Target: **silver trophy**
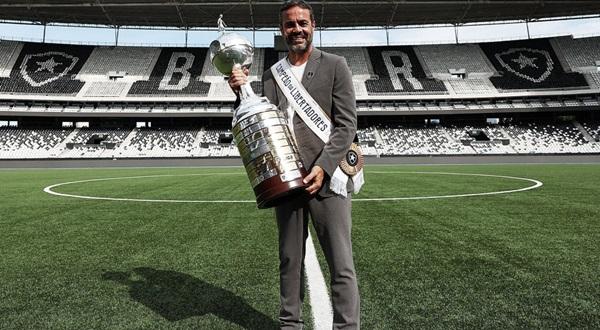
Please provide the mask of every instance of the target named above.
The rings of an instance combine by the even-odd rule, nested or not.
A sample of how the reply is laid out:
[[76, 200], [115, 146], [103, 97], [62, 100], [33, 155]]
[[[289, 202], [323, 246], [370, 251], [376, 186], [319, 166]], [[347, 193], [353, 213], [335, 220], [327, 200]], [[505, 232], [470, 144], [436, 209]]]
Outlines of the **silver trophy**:
[[[253, 91], [249, 83], [241, 85], [240, 96], [240, 105], [234, 110], [232, 123], [234, 138], [256, 198], [258, 207], [265, 208], [276, 206], [286, 197], [292, 194], [301, 193], [308, 186], [303, 183], [303, 179], [308, 173], [303, 165], [296, 145], [287, 125], [287, 121], [282, 112], [265, 97], [258, 97]], [[227, 76], [231, 75], [232, 71], [235, 67], [244, 68], [249, 68], [252, 63], [254, 49], [251, 43], [244, 37], [236, 33], [229, 33], [224, 30], [226, 26], [221, 15], [218, 20], [220, 36], [209, 45], [211, 62], [218, 71]]]

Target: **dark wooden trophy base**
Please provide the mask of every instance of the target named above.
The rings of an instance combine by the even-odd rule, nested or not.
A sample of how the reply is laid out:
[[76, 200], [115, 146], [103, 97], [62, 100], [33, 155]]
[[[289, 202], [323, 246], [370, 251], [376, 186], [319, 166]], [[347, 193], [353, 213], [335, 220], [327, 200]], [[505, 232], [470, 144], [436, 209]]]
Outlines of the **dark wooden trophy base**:
[[264, 181], [255, 187], [254, 190], [256, 197], [257, 205], [259, 209], [264, 209], [274, 207], [284, 202], [289, 198], [295, 195], [303, 193], [308, 186], [309, 185], [303, 183], [303, 178], [309, 175], [303, 167], [300, 170], [302, 177], [291, 181], [283, 182], [279, 176], [272, 177]]

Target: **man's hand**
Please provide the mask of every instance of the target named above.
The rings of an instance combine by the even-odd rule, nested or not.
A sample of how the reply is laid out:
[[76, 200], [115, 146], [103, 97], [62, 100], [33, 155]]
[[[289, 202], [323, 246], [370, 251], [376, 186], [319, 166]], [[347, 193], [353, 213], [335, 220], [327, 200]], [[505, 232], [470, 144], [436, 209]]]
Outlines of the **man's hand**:
[[305, 184], [309, 184], [310, 182], [310, 186], [306, 188], [307, 192], [312, 195], [316, 194], [321, 187], [322, 186], [325, 173], [323, 169], [319, 166], [314, 166], [311, 170], [311, 172], [305, 177], [303, 181]]
[[234, 93], [238, 94], [240, 90], [240, 86], [246, 83], [248, 79], [249, 72], [249, 68], [243, 68], [243, 69], [238, 66], [234, 67], [228, 81], [230, 87], [233, 91]]

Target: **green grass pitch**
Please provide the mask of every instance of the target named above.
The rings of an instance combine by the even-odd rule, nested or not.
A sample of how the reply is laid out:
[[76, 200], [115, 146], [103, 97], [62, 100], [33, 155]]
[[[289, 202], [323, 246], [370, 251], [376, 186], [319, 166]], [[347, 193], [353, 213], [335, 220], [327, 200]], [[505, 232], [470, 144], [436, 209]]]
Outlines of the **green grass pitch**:
[[[170, 200], [254, 200], [244, 171], [240, 168], [192, 168], [0, 170], [0, 329], [274, 329], [278, 310], [277, 235], [272, 210], [258, 210], [253, 203], [178, 203], [80, 199], [56, 196], [43, 192], [43, 188], [57, 183], [102, 178], [123, 178], [65, 185], [54, 188], [58, 193], [115, 198]], [[353, 203], [353, 244], [361, 297], [362, 325], [364, 329], [447, 328], [600, 328], [600, 165], [573, 165], [370, 166], [366, 168], [367, 184]], [[387, 201], [363, 201], [357, 199], [469, 194], [520, 189], [533, 185], [527, 181], [496, 177], [470, 176], [415, 172], [487, 174], [537, 179], [545, 184], [537, 189], [507, 194], [452, 198]], [[312, 328], [311, 307], [307, 300], [304, 310], [307, 328]], [[327, 279], [325, 262], [319, 254], [322, 267]]]

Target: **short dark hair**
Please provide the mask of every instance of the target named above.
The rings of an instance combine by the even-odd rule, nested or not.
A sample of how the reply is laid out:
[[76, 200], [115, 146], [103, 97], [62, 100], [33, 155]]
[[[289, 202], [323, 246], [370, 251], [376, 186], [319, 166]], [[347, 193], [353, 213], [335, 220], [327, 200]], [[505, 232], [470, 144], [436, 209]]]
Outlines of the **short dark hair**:
[[280, 8], [280, 25], [282, 25], [282, 13], [290, 8], [295, 7], [299, 7], [304, 9], [308, 9], [310, 13], [310, 18], [312, 22], [315, 22], [314, 14], [313, 11], [312, 6], [303, 0], [286, 0]]

